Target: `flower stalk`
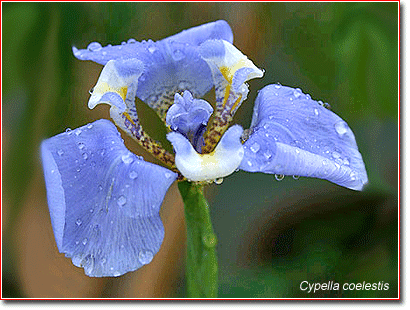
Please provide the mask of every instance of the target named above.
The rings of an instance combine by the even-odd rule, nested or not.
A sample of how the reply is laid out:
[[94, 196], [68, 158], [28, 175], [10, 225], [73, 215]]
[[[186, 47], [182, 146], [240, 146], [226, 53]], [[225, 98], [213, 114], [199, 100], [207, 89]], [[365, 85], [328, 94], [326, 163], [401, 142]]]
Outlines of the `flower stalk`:
[[187, 255], [186, 268], [187, 290], [188, 296], [194, 298], [216, 298], [218, 290], [218, 265], [216, 251], [217, 238], [213, 230], [209, 210], [209, 206], [203, 193], [203, 185], [185, 181], [178, 183], [179, 189], [184, 202], [187, 233]]

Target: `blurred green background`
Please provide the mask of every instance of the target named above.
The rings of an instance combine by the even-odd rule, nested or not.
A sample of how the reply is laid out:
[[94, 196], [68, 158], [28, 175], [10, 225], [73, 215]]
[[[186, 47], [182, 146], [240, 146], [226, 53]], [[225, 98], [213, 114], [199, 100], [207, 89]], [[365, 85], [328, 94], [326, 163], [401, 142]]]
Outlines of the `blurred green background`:
[[[219, 240], [218, 251], [220, 270], [219, 296], [229, 298], [308, 298], [335, 297], [392, 298], [398, 295], [398, 3], [3, 3], [2, 126], [3, 178], [2, 224], [3, 232], [3, 297], [185, 297], [184, 265], [185, 233], [182, 202], [175, 184], [170, 189], [161, 210], [166, 232], [163, 247], [150, 265], [119, 278], [95, 279], [87, 277], [57, 250], [48, 213], [45, 190], [39, 156], [39, 144], [43, 139], [101, 118], [109, 118], [108, 107], [100, 106], [91, 111], [87, 108], [88, 90], [94, 86], [102, 67], [94, 63], [77, 61], [71, 53], [71, 47], [85, 48], [91, 41], [99, 41], [102, 45], [117, 44], [130, 38], [158, 40], [190, 27], [223, 18], [230, 24], [234, 33], [234, 44], [259, 67], [266, 70], [264, 78], [250, 81], [250, 93], [234, 120], [248, 128], [257, 89], [273, 82], [300, 88], [315, 99], [327, 102], [332, 106], [332, 110], [348, 122], [354, 133], [368, 172], [370, 183], [363, 192], [355, 192], [322, 180], [303, 178], [296, 180], [288, 177], [279, 182], [269, 175], [238, 172], [225, 179], [221, 185], [212, 185], [207, 190], [215, 230]], [[337, 282], [341, 283], [389, 283], [389, 290], [348, 290], [309, 292], [300, 290], [300, 283], [305, 280], [311, 283]], [[124, 136], [127, 146], [149, 160], [153, 160]], [[139, 103], [141, 110], [147, 124], [154, 113]], [[152, 136], [164, 132], [151, 125]]]

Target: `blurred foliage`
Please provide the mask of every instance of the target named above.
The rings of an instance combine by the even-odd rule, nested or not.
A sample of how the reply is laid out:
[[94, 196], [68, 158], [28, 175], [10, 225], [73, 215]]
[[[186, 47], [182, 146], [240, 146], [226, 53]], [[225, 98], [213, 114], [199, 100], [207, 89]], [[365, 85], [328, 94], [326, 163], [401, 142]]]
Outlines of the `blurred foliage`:
[[[257, 174], [237, 173], [227, 178], [222, 185], [210, 187], [207, 191], [218, 242], [220, 297], [396, 297], [398, 293], [398, 229], [397, 182], [398, 152], [398, 3], [325, 3], [321, 2], [233, 3], [61, 3], [2, 3], [3, 75], [2, 111], [3, 115], [3, 297], [31, 297], [28, 287], [33, 284], [22, 271], [21, 256], [28, 255], [16, 235], [25, 236], [30, 234], [29, 227], [18, 227], [29, 205], [41, 206], [35, 211], [47, 215], [44, 186], [37, 190], [41, 170], [38, 149], [42, 139], [108, 115], [106, 106], [87, 111], [88, 91], [96, 82], [101, 66], [76, 60], [72, 55], [71, 46], [83, 48], [94, 40], [104, 44], [117, 44], [129, 38], [157, 40], [198, 24], [224, 18], [233, 28], [235, 45], [253, 60], [256, 65], [266, 70], [264, 78], [250, 82], [251, 94], [236, 115], [236, 122], [249, 126], [256, 90], [275, 82], [303, 89], [315, 99], [329, 102], [335, 112], [347, 121], [354, 132], [368, 171], [370, 184], [363, 193], [356, 193], [321, 180], [301, 179], [297, 181], [287, 178], [280, 183], [275, 182], [272, 176]], [[389, 291], [333, 291], [309, 294], [300, 290], [299, 285], [302, 280], [313, 282], [389, 282]], [[111, 279], [95, 287], [91, 297], [111, 297], [109, 287], [115, 287], [118, 293], [131, 277], [124, 277], [121, 283]], [[183, 280], [171, 296], [183, 297]], [[72, 296], [68, 290], [56, 297]], [[154, 126], [152, 131], [164, 132]], [[43, 285], [47, 296], [47, 285], [46, 281]], [[142, 119], [144, 125], [151, 121]]]

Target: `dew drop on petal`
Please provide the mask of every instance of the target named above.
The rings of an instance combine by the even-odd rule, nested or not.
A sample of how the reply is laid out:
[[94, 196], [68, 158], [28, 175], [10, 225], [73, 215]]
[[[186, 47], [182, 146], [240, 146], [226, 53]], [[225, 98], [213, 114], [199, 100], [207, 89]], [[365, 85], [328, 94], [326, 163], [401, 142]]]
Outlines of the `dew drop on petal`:
[[113, 274], [114, 277], [117, 277], [121, 275], [122, 274], [118, 271], [115, 271]]
[[123, 162], [123, 163], [128, 164], [132, 163], [133, 161], [133, 159], [130, 153], [124, 155], [123, 154], [121, 158]]
[[284, 175], [282, 174], [275, 174], [275, 179], [278, 181], [280, 181], [284, 179]]
[[83, 153], [82, 156], [85, 161], [88, 157], [88, 154], [87, 153]]
[[299, 175], [293, 175], [293, 179], [297, 180], [301, 177]]
[[87, 50], [92, 51], [97, 51], [101, 49], [102, 47], [100, 43], [96, 42], [94, 42], [90, 43], [87, 47]]
[[120, 207], [121, 206], [125, 205], [127, 201], [126, 197], [122, 195], [118, 198], [117, 203]]
[[60, 149], [60, 150], [57, 151], [57, 153], [60, 157], [61, 156], [64, 154], [64, 151]]
[[347, 134], [348, 128], [347, 124], [343, 121], [339, 121], [334, 125], [335, 129], [341, 139], [346, 132]]
[[166, 172], [165, 175], [166, 178], [168, 179], [172, 177], [172, 174], [168, 172]]
[[314, 111], [314, 113], [317, 117], [319, 114], [319, 113], [318, 109], [315, 108]]
[[138, 257], [140, 263], [144, 265], [150, 263], [152, 261], [153, 257], [153, 253], [150, 251], [140, 251]]
[[67, 133], [69, 133], [73, 130], [71, 128], [67, 128], [65, 131]]
[[99, 191], [102, 191], [103, 189], [103, 188], [100, 184], [98, 187]]
[[128, 44], [132, 44], [137, 42], [134, 38], [130, 38], [127, 42]]
[[138, 174], [136, 173], [138, 172], [132, 171], [129, 173], [129, 177], [132, 179], [133, 179], [137, 178]]
[[81, 219], [77, 219], [76, 221], [76, 225], [79, 226], [82, 224], [82, 220]]
[[255, 142], [256, 143], [254, 143], [250, 146], [250, 150], [254, 153], [257, 153], [259, 151], [260, 147], [260, 146], [259, 144]]
[[268, 150], [263, 153], [263, 154], [266, 159], [269, 160], [272, 156], [271, 152]]
[[332, 153], [332, 157], [336, 159], [340, 158], [341, 155], [337, 152], [335, 151], [333, 152]]
[[173, 59], [176, 61], [183, 60], [181, 59], [185, 58], [185, 54], [180, 50], [178, 49], [174, 51], [172, 57], [173, 55]]
[[296, 98], [300, 97], [301, 95], [302, 94], [300, 89], [298, 88], [294, 90], [293, 94], [295, 97]]
[[89, 129], [91, 129], [93, 126], [93, 124], [90, 124], [86, 127]]
[[82, 242], [83, 245], [86, 245], [88, 241], [87, 237], [86, 239], [85, 237]]
[[155, 46], [150, 46], [148, 49], [148, 50], [151, 54], [155, 52], [157, 49]]
[[75, 129], [75, 133], [78, 137], [82, 132], [82, 130], [81, 129], [77, 129], [76, 131]]
[[214, 183], [218, 185], [222, 184], [223, 182], [223, 178], [221, 177], [222, 178], [218, 178], [214, 180]]
[[277, 89], [280, 89], [281, 87], [281, 85], [280, 84], [276, 84], [273, 86]]

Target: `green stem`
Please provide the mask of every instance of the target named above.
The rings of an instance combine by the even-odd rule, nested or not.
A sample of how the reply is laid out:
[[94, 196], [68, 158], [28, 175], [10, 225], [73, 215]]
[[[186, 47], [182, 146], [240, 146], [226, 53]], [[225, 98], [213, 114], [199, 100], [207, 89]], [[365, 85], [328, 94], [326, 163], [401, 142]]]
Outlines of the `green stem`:
[[217, 239], [213, 231], [209, 210], [209, 206], [203, 194], [203, 185], [199, 185], [185, 181], [178, 184], [180, 192], [184, 201], [187, 232], [187, 254], [186, 271], [188, 296], [196, 298], [216, 298], [218, 287], [218, 266], [215, 245], [216, 247]]

